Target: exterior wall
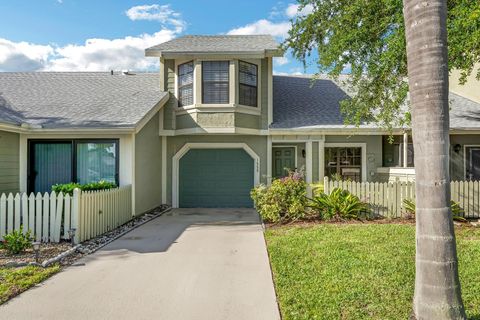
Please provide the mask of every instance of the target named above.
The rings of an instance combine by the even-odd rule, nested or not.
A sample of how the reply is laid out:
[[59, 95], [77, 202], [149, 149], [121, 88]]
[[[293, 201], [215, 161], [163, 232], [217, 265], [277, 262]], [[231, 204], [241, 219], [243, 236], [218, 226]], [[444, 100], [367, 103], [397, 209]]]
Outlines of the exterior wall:
[[[464, 161], [465, 153], [465, 146], [476, 145], [480, 146], [480, 135], [475, 135], [450, 135], [450, 172], [451, 180], [455, 180], [459, 181], [461, 180], [465, 180], [465, 165]], [[460, 149], [457, 153], [454, 149], [456, 144], [460, 145]]]
[[261, 102], [262, 110], [261, 108], [260, 127], [262, 129], [268, 129], [268, 124], [269, 126], [268, 119], [268, 84], [274, 80], [271, 76], [269, 80], [268, 72], [272, 59], [265, 58], [261, 60]]
[[260, 158], [260, 183], [266, 183], [267, 167], [266, 161], [267, 157], [267, 138], [266, 136], [222, 135], [191, 135], [189, 136], [175, 136], [167, 138], [167, 184], [167, 203], [172, 204], [172, 159], [177, 152], [187, 143], [212, 143], [212, 148], [215, 148], [215, 143], [246, 143]]
[[164, 124], [164, 129], [169, 130], [175, 129], [175, 110], [178, 102], [175, 96], [175, 80], [174, 67], [175, 65], [174, 60], [165, 60], [162, 68], [163, 72], [164, 86], [163, 90], [170, 92], [170, 99], [166, 103], [161, 112], [164, 112], [163, 116]]
[[377, 168], [382, 166], [382, 135], [355, 136], [325, 136], [325, 143], [366, 143], [366, 177], [367, 181], [376, 181], [377, 177]]
[[471, 75], [467, 77], [467, 81], [464, 85], [460, 85], [458, 80], [460, 76], [460, 72], [457, 70], [452, 71], [451, 74], [449, 84], [449, 90], [457, 94], [465, 97], [473, 101], [480, 103], [480, 91], [479, 89], [480, 85], [480, 81], [475, 79], [476, 71], [480, 66], [480, 65], [476, 65]]
[[19, 190], [19, 134], [2, 131], [0, 131], [0, 193], [18, 192]]
[[162, 138], [158, 135], [159, 129], [159, 115], [157, 114], [135, 135], [135, 185], [134, 191], [135, 195], [135, 214], [141, 214], [161, 204], [162, 200], [162, 190], [161, 186], [162, 176], [162, 147], [161, 142]]

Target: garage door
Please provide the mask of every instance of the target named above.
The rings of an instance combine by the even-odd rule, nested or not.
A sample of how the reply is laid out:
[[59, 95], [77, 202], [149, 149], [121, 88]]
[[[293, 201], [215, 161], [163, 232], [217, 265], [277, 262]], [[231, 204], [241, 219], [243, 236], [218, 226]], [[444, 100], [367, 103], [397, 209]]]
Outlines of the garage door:
[[179, 160], [179, 207], [252, 207], [252, 201], [249, 194], [254, 184], [254, 160], [242, 149], [191, 149]]

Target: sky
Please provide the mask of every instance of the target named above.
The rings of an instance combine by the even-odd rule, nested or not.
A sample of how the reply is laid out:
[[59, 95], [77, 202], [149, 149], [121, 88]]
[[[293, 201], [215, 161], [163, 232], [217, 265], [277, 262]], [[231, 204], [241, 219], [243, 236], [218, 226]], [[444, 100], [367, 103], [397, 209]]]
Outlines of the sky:
[[[285, 38], [290, 27], [290, 20], [299, 14], [307, 14], [310, 9], [305, 7], [300, 13], [294, 1], [288, 2], [279, 2], [275, 0], [197, 0], [143, 1], [111, 0], [0, 0], [0, 11], [2, 15], [0, 22], [0, 71], [100, 71], [119, 70], [156, 71], [158, 67], [158, 58], [144, 57], [144, 49], [180, 36], [190, 34], [271, 34], [280, 42]], [[284, 58], [274, 58], [274, 74], [290, 74], [315, 73], [315, 65], [305, 68], [287, 52]]]

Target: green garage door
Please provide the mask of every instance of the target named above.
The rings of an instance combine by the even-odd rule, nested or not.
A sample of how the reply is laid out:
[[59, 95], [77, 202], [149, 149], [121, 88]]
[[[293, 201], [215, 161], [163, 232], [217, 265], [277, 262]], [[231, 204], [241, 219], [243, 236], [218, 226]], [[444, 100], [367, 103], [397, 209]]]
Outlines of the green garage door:
[[179, 207], [190, 207], [252, 207], [253, 205], [249, 194], [254, 184], [254, 160], [242, 149], [192, 149], [185, 154], [180, 160], [179, 165]]

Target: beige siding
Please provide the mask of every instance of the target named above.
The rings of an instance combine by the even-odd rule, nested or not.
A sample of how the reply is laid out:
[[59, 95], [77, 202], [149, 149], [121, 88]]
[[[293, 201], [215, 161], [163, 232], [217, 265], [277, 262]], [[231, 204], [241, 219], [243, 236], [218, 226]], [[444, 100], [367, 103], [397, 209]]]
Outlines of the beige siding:
[[471, 75], [467, 78], [467, 82], [463, 85], [459, 84], [460, 72], [457, 70], [452, 71], [450, 76], [449, 87], [450, 91], [474, 101], [480, 103], [480, 82], [475, 78], [476, 72], [480, 66], [480, 65], [476, 65]]
[[268, 75], [269, 59], [265, 58], [261, 60], [261, 116], [260, 123], [261, 129], [268, 129], [268, 82], [273, 80], [272, 78], [268, 79]]
[[157, 114], [147, 123], [135, 137], [135, 207], [136, 215], [145, 212], [161, 204], [161, 183], [162, 179], [161, 172], [161, 153], [162, 149], [161, 142], [161, 138], [158, 133], [159, 131], [159, 116]]
[[19, 192], [19, 134], [15, 133], [0, 131], [0, 193], [15, 192]]
[[165, 60], [164, 65], [165, 72], [164, 75], [164, 81], [166, 85], [166, 89], [170, 92], [170, 98], [167, 102], [163, 109], [164, 109], [164, 129], [168, 130], [175, 129], [175, 109], [177, 105], [177, 101], [175, 97], [175, 87], [174, 60]]

